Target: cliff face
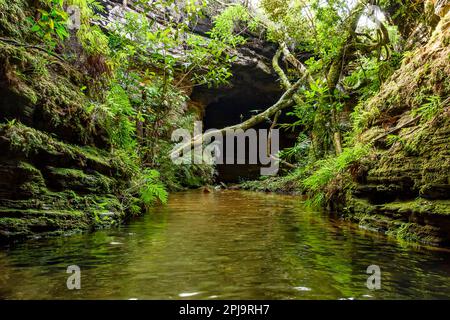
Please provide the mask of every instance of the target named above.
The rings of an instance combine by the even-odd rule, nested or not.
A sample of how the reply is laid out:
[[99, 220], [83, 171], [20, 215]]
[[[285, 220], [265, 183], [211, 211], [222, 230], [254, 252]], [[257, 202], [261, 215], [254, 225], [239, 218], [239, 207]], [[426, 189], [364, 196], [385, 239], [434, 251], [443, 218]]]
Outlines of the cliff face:
[[[96, 119], [91, 118], [86, 108], [89, 102], [81, 89], [86, 82], [82, 73], [71, 64], [37, 47], [26, 43], [26, 35], [22, 34], [20, 23], [30, 14], [28, 1], [20, 0], [11, 5], [0, 5], [2, 16], [0, 32], [0, 173], [0, 241], [9, 240], [39, 234], [59, 234], [71, 231], [113, 225], [125, 218], [124, 192], [128, 187], [134, 169], [124, 156], [111, 152], [106, 133]], [[137, 201], [132, 195], [126, 199]]]
[[450, 13], [446, 14], [440, 21], [428, 42], [411, 53], [402, 66], [383, 86], [381, 92], [367, 103], [361, 111], [364, 129], [360, 137], [362, 142], [367, 143], [375, 140], [374, 146], [375, 152], [362, 163], [364, 173], [359, 178], [356, 186], [348, 200], [347, 215], [363, 225], [390, 234], [402, 239], [414, 240], [436, 245], [450, 245], [450, 75]]

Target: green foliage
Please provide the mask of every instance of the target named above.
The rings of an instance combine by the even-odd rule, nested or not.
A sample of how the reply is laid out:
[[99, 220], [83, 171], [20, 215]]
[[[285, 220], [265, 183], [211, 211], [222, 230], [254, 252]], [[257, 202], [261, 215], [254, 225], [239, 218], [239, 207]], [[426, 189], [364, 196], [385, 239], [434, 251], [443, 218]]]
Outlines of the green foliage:
[[111, 117], [106, 127], [109, 132], [112, 141], [117, 147], [129, 150], [131, 150], [136, 146], [135, 135], [136, 130], [133, 118], [135, 111], [132, 107], [126, 92], [119, 86], [115, 85], [111, 89], [107, 97], [107, 105], [111, 112]]
[[86, 25], [95, 20], [100, 19], [94, 12], [104, 12], [103, 5], [99, 1], [95, 0], [64, 0], [66, 6], [73, 6], [78, 9], [80, 14], [80, 18], [82, 25]]
[[245, 181], [240, 184], [242, 188], [251, 190], [255, 191], [272, 192], [295, 193], [302, 193], [303, 190], [302, 181], [306, 176], [305, 171], [305, 167], [301, 167], [291, 171], [287, 174], [283, 176], [261, 176], [259, 180], [253, 181]]
[[[186, 112], [186, 84], [213, 85], [225, 84], [231, 75], [230, 70], [232, 59], [227, 51], [230, 46], [219, 39], [209, 41], [199, 37], [184, 38], [187, 26], [186, 21], [169, 20], [167, 26], [157, 28], [144, 14], [128, 13], [125, 25], [119, 21], [105, 33], [99, 26], [91, 24], [98, 18], [93, 12], [103, 10], [97, 1], [87, 0], [75, 0], [38, 2], [41, 14], [33, 24], [37, 35], [42, 39], [33, 36], [32, 41], [40, 40], [52, 50], [58, 45], [58, 59], [48, 58], [56, 54], [39, 51], [30, 53], [22, 47], [6, 44], [0, 46], [0, 58], [11, 57], [21, 61], [19, 68], [11, 68], [15, 83], [20, 83], [20, 90], [28, 93], [33, 103], [39, 103], [52, 121], [52, 126], [67, 128], [78, 127], [85, 133], [78, 143], [91, 145], [82, 147], [61, 142], [59, 138], [28, 127], [15, 121], [1, 126], [2, 135], [10, 145], [12, 151], [25, 157], [31, 157], [42, 153], [55, 158], [64, 155], [73, 167], [56, 169], [54, 173], [84, 185], [91, 183], [92, 190], [111, 193], [112, 198], [121, 200], [113, 209], [124, 210], [137, 214], [142, 208], [167, 201], [167, 187], [175, 189], [197, 186], [210, 182], [215, 170], [212, 166], [198, 165], [175, 167], [167, 156], [171, 148], [170, 133], [174, 128], [191, 125], [198, 117]], [[67, 38], [58, 30], [63, 27], [67, 31], [69, 27], [67, 17], [63, 11], [69, 5], [77, 5], [81, 10], [81, 26], [77, 33], [77, 39], [83, 50], [79, 52], [79, 46], [62, 46]], [[175, 9], [192, 21], [201, 13], [202, 6], [196, 5], [194, 1], [187, 0], [187, 6]], [[109, 209], [108, 202], [101, 199], [90, 202], [96, 221], [103, 219], [98, 213]], [[110, 72], [93, 77], [91, 71], [102, 63], [111, 67]], [[74, 53], [81, 54], [79, 61], [62, 61]], [[101, 176], [79, 168], [100, 168]], [[185, 55], [181, 58], [173, 53], [186, 46]], [[79, 195], [73, 194], [74, 202], [84, 201]], [[26, 15], [36, 16], [33, 6]], [[146, 1], [143, 5], [144, 11], [151, 7]], [[173, 1], [158, 1], [164, 6]], [[59, 71], [66, 72], [62, 78]]]
[[[232, 59], [225, 51], [227, 44], [220, 40], [209, 40], [193, 34], [186, 34], [186, 24], [169, 22], [165, 27], [152, 28], [153, 22], [149, 21], [145, 15], [130, 12], [125, 14], [125, 23], [117, 22], [109, 27], [112, 31], [110, 43], [113, 47], [116, 64], [121, 66], [125, 63], [142, 64], [151, 64], [155, 69], [160, 70], [165, 89], [171, 84], [178, 86], [182, 84], [182, 80], [191, 80], [197, 84], [212, 85], [220, 85], [225, 84], [231, 75], [229, 70]], [[174, 57], [171, 52], [179, 50], [182, 46], [186, 48], [183, 57]], [[181, 80], [175, 81], [175, 72], [181, 72]]]
[[261, 5], [262, 7], [271, 19], [278, 22], [278, 21], [282, 21], [284, 17], [288, 16], [289, 6], [289, 1], [285, 0], [261, 0]]
[[0, 3], [0, 33], [4, 36], [9, 36], [14, 39], [19, 40], [23, 38], [28, 32], [28, 26], [22, 28], [22, 24], [25, 20], [25, 24], [30, 24], [30, 26], [34, 24], [34, 19], [31, 23], [27, 18], [28, 14], [26, 10], [28, 4], [26, 0], [17, 0], [13, 1], [1, 0]]
[[311, 174], [307, 178], [303, 180], [303, 186], [311, 197], [309, 202], [313, 205], [323, 205], [332, 195], [332, 180], [345, 173], [349, 166], [355, 163], [368, 154], [370, 147], [369, 145], [356, 145], [352, 147], [345, 148], [341, 154], [337, 156], [324, 159], [316, 162]]
[[360, 133], [370, 125], [372, 121], [376, 119], [376, 117], [380, 115], [380, 110], [375, 107], [369, 108], [371, 109], [366, 109], [365, 100], [362, 100], [354, 109], [350, 116], [352, 123], [352, 139]]
[[340, 108], [340, 104], [332, 100], [327, 86], [324, 80], [317, 79], [316, 81], [310, 83], [310, 88], [303, 88], [299, 90], [299, 94], [303, 97], [302, 103], [294, 106], [293, 110], [287, 113], [288, 115], [295, 116], [298, 120], [290, 124], [282, 126], [285, 127], [294, 127], [301, 126], [305, 129], [311, 129], [315, 121], [321, 113], [328, 112], [334, 108]]
[[145, 169], [140, 180], [138, 183], [139, 187], [139, 194], [141, 199], [145, 206], [149, 206], [153, 205], [157, 201], [164, 203], [166, 203], [168, 199], [168, 194], [164, 186], [159, 180], [160, 175], [158, 171], [150, 169]]
[[248, 10], [243, 6], [239, 4], [235, 4], [227, 7], [218, 15], [214, 19], [214, 25], [212, 29], [209, 33], [212, 39], [218, 39], [227, 44], [233, 47], [240, 45], [245, 43], [245, 39], [242, 35], [234, 33], [239, 22], [247, 22], [250, 20], [250, 16]]
[[346, 40], [347, 35], [345, 31], [344, 25], [349, 13], [347, 8], [347, 2], [343, 0], [328, 0], [324, 1], [320, 0], [302, 1], [272, 0], [262, 0], [261, 4], [269, 18], [277, 25], [277, 27], [269, 26], [268, 31], [268, 36], [270, 40], [275, 41], [281, 40], [296, 43], [302, 52], [309, 52], [323, 61], [325, 65], [329, 63], [340, 54], [340, 50]]
[[136, 146], [135, 135], [136, 129], [134, 119], [135, 111], [132, 107], [127, 94], [119, 85], [114, 85], [108, 93], [106, 99], [106, 103], [91, 103], [87, 110], [93, 118], [95, 118], [108, 133], [111, 143], [114, 148], [120, 148], [126, 150], [134, 150]]
[[69, 35], [67, 28], [68, 15], [64, 9], [63, 5], [65, 0], [40, 0], [44, 8], [37, 9], [40, 15], [37, 21], [30, 19], [33, 24], [30, 31], [38, 34], [48, 46], [52, 49], [57, 45], [59, 41], [64, 41]]
[[389, 147], [390, 146], [394, 144], [399, 141], [400, 141], [401, 138], [397, 135], [396, 135], [391, 134], [386, 137], [386, 143]]
[[292, 111], [286, 114], [293, 116], [297, 119], [291, 123], [283, 124], [282, 127], [295, 129], [296, 128], [309, 133], [309, 141], [311, 142], [308, 149], [308, 157], [304, 157], [302, 162], [312, 161], [316, 158], [322, 156], [322, 153], [329, 153], [333, 142], [332, 138], [333, 134], [333, 130], [339, 130], [332, 126], [332, 114], [340, 111], [343, 107], [342, 100], [342, 93], [335, 90], [332, 95], [325, 80], [318, 79], [309, 83], [309, 88], [305, 86], [298, 91], [298, 95], [302, 97], [299, 103], [294, 106]]
[[422, 122], [426, 122], [430, 120], [439, 113], [442, 109], [441, 97], [436, 95], [432, 95], [425, 98], [427, 102], [422, 104], [422, 105], [412, 111], [413, 116], [419, 115], [421, 116], [421, 120]]
[[[186, 103], [188, 99], [183, 87], [186, 83], [211, 86], [225, 84], [231, 75], [230, 68], [232, 59], [226, 51], [229, 46], [219, 39], [209, 39], [186, 33], [186, 24], [169, 19], [164, 26], [157, 26], [145, 16], [145, 12], [152, 9], [152, 4], [143, 4], [144, 13], [126, 12], [124, 22], [117, 21], [110, 26], [109, 45], [113, 59], [115, 72], [115, 82], [125, 90], [134, 113], [127, 116], [136, 124], [135, 128], [138, 132], [136, 148], [141, 159], [147, 165], [164, 173], [162, 180], [169, 189], [178, 189], [188, 186], [199, 186], [205, 181], [210, 181], [213, 171], [210, 166], [174, 166], [168, 155], [173, 145], [169, 139], [172, 129], [191, 125], [196, 118], [186, 113]], [[177, 8], [177, 12], [186, 12], [191, 17], [201, 12], [200, 8], [192, 8], [192, 2], [183, 9]], [[180, 47], [184, 47], [184, 53], [181, 57], [173, 55]], [[108, 103], [99, 105], [105, 107]]]
[[95, 0], [65, 0], [66, 6], [74, 6], [79, 12], [80, 25], [77, 33], [77, 37], [84, 50], [87, 55], [99, 55], [108, 56], [110, 55], [108, 43], [109, 41], [108, 37], [103, 32], [98, 25], [94, 25], [93, 22], [100, 20], [100, 16], [97, 15], [96, 12], [103, 12], [105, 11], [101, 3]]
[[184, 67], [187, 72], [196, 66], [201, 66], [201, 71], [193, 74], [192, 77], [192, 81], [197, 84], [205, 84], [209, 87], [227, 84], [229, 79], [232, 75], [230, 70], [233, 59], [226, 51], [227, 45], [221, 41], [205, 39], [206, 38], [193, 34], [191, 35], [187, 35], [187, 46], [191, 49], [186, 52], [188, 60]]
[[383, 60], [379, 60], [375, 57], [362, 57], [353, 63], [354, 71], [342, 80], [342, 84], [346, 90], [357, 92], [361, 101], [366, 100], [378, 92], [382, 84], [393, 72], [399, 65], [398, 59], [394, 63], [391, 59], [387, 61]]
[[42, 39], [49, 49], [53, 50], [58, 44], [62, 45], [66, 39], [70, 36], [69, 29], [77, 29], [77, 37], [85, 52], [89, 56], [102, 56], [109, 57], [108, 37], [101, 30], [99, 26], [93, 24], [94, 21], [99, 19], [95, 12], [103, 12], [104, 10], [101, 4], [95, 0], [40, 0], [37, 9], [38, 14], [36, 19], [28, 17], [28, 22], [31, 23], [31, 32], [35, 33]]
[[308, 136], [304, 133], [300, 133], [297, 138], [297, 141], [293, 147], [283, 149], [279, 154], [280, 158], [292, 163], [299, 163], [305, 165], [308, 158], [308, 154], [311, 146], [311, 141]]
[[83, 48], [88, 55], [102, 55], [109, 56], [110, 52], [109, 47], [109, 40], [107, 36], [102, 32], [99, 26], [81, 25], [79, 31], [77, 32], [77, 36]]

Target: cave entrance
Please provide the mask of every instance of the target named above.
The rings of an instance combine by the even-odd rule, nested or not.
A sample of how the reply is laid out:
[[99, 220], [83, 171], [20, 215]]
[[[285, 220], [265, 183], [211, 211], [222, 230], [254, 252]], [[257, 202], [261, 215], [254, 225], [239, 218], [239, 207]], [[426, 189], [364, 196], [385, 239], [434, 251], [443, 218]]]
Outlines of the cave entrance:
[[[282, 94], [277, 87], [273, 90], [263, 91], [253, 87], [248, 89], [234, 90], [228, 94], [219, 97], [206, 106], [204, 117], [204, 130], [213, 129], [218, 129], [237, 124], [242, 122], [263, 111], [275, 103]], [[249, 164], [249, 152], [250, 148], [248, 139], [246, 139], [245, 153], [246, 157], [245, 164], [237, 164], [237, 147], [235, 142], [234, 164], [217, 164], [218, 177], [217, 178], [218, 182], [233, 183], [248, 180], [257, 179], [260, 175], [260, 170], [263, 166], [259, 161], [258, 157], [258, 164]], [[295, 135], [289, 132], [280, 130], [280, 135], [279, 144], [280, 150], [287, 147], [292, 146], [295, 142]], [[262, 129], [269, 129], [271, 125], [271, 121], [266, 121], [254, 127], [255, 130]], [[279, 118], [279, 123], [286, 121], [285, 112]], [[226, 150], [223, 150], [225, 160], [227, 156]], [[223, 145], [226, 146], [226, 138], [224, 138]]]
[[[233, 75], [228, 85], [217, 88], [210, 88], [203, 86], [194, 87], [190, 100], [203, 111], [203, 130], [214, 129], [220, 129], [240, 123], [265, 110], [279, 100], [284, 91], [280, 87], [277, 75], [272, 72], [270, 66], [272, 58], [276, 51], [276, 47], [268, 46], [255, 40], [251, 44], [251, 50], [243, 48], [238, 56], [237, 62], [233, 64], [231, 72]], [[260, 177], [261, 167], [269, 167], [260, 163], [251, 165], [247, 158], [245, 164], [238, 164], [234, 160], [234, 164], [217, 164], [217, 182], [233, 183], [245, 180], [252, 180]], [[280, 150], [295, 145], [297, 135], [294, 131], [280, 129], [279, 142]], [[270, 129], [272, 119], [258, 124], [252, 129]], [[278, 119], [278, 123], [285, 123], [292, 119], [286, 115], [286, 108]], [[246, 139], [246, 158], [249, 153], [248, 139]], [[226, 148], [223, 148], [224, 157], [226, 160]], [[224, 138], [224, 147], [226, 143]], [[235, 160], [237, 156], [235, 151]]]

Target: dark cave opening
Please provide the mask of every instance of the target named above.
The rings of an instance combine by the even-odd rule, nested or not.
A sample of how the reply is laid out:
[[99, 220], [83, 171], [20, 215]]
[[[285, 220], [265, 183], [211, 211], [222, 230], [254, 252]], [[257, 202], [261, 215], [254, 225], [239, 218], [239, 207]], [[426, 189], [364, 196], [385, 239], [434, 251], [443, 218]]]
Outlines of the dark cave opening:
[[[275, 103], [280, 97], [281, 93], [278, 88], [273, 88], [276, 90], [264, 91], [258, 90], [258, 88], [246, 88], [238, 90], [233, 90], [227, 94], [219, 97], [207, 105], [204, 116], [204, 130], [222, 128], [240, 123], [261, 112]], [[236, 145], [235, 146], [234, 164], [217, 164], [218, 175], [217, 180], [219, 182], [231, 183], [256, 179], [261, 175], [260, 168], [263, 167], [258, 157], [258, 164], [249, 164], [249, 141], [247, 138], [245, 149], [246, 160], [244, 164], [237, 164]], [[279, 146], [280, 150], [294, 145], [296, 138], [296, 134], [285, 130], [280, 130], [279, 141]], [[261, 123], [253, 128], [258, 132], [258, 129], [269, 129], [272, 122], [268, 120]], [[282, 123], [286, 122], [288, 117], [284, 111], [278, 119], [278, 123]], [[227, 158], [226, 148], [223, 148], [224, 158]], [[224, 147], [226, 144], [226, 138], [224, 138]], [[257, 141], [259, 142], [259, 136]]]

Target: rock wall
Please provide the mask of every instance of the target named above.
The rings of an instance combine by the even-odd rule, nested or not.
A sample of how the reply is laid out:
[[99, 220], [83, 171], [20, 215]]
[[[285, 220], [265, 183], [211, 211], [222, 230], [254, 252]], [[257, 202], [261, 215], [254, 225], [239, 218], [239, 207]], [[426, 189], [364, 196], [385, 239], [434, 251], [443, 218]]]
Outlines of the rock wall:
[[[123, 220], [126, 216], [122, 191], [127, 189], [131, 176], [130, 164], [119, 154], [111, 153], [106, 134], [97, 121], [89, 116], [85, 108], [89, 102], [81, 90], [86, 81], [80, 71], [59, 58], [39, 48], [26, 44], [27, 34], [22, 34], [21, 23], [28, 15], [29, 3], [24, 0], [19, 0], [11, 4], [0, 5], [2, 20], [0, 31], [0, 234], [0, 242], [42, 234], [57, 234], [113, 225]], [[138, 201], [132, 197], [126, 200]]]
[[398, 71], [383, 86], [380, 93], [368, 102], [363, 109], [361, 122], [366, 126], [359, 138], [365, 144], [374, 141], [374, 153], [361, 164], [363, 169], [356, 186], [348, 198], [346, 211], [349, 218], [357, 221], [363, 226], [387, 233], [402, 239], [413, 240], [435, 245], [450, 245], [450, 14], [446, 13], [439, 22], [428, 42], [411, 53]]

